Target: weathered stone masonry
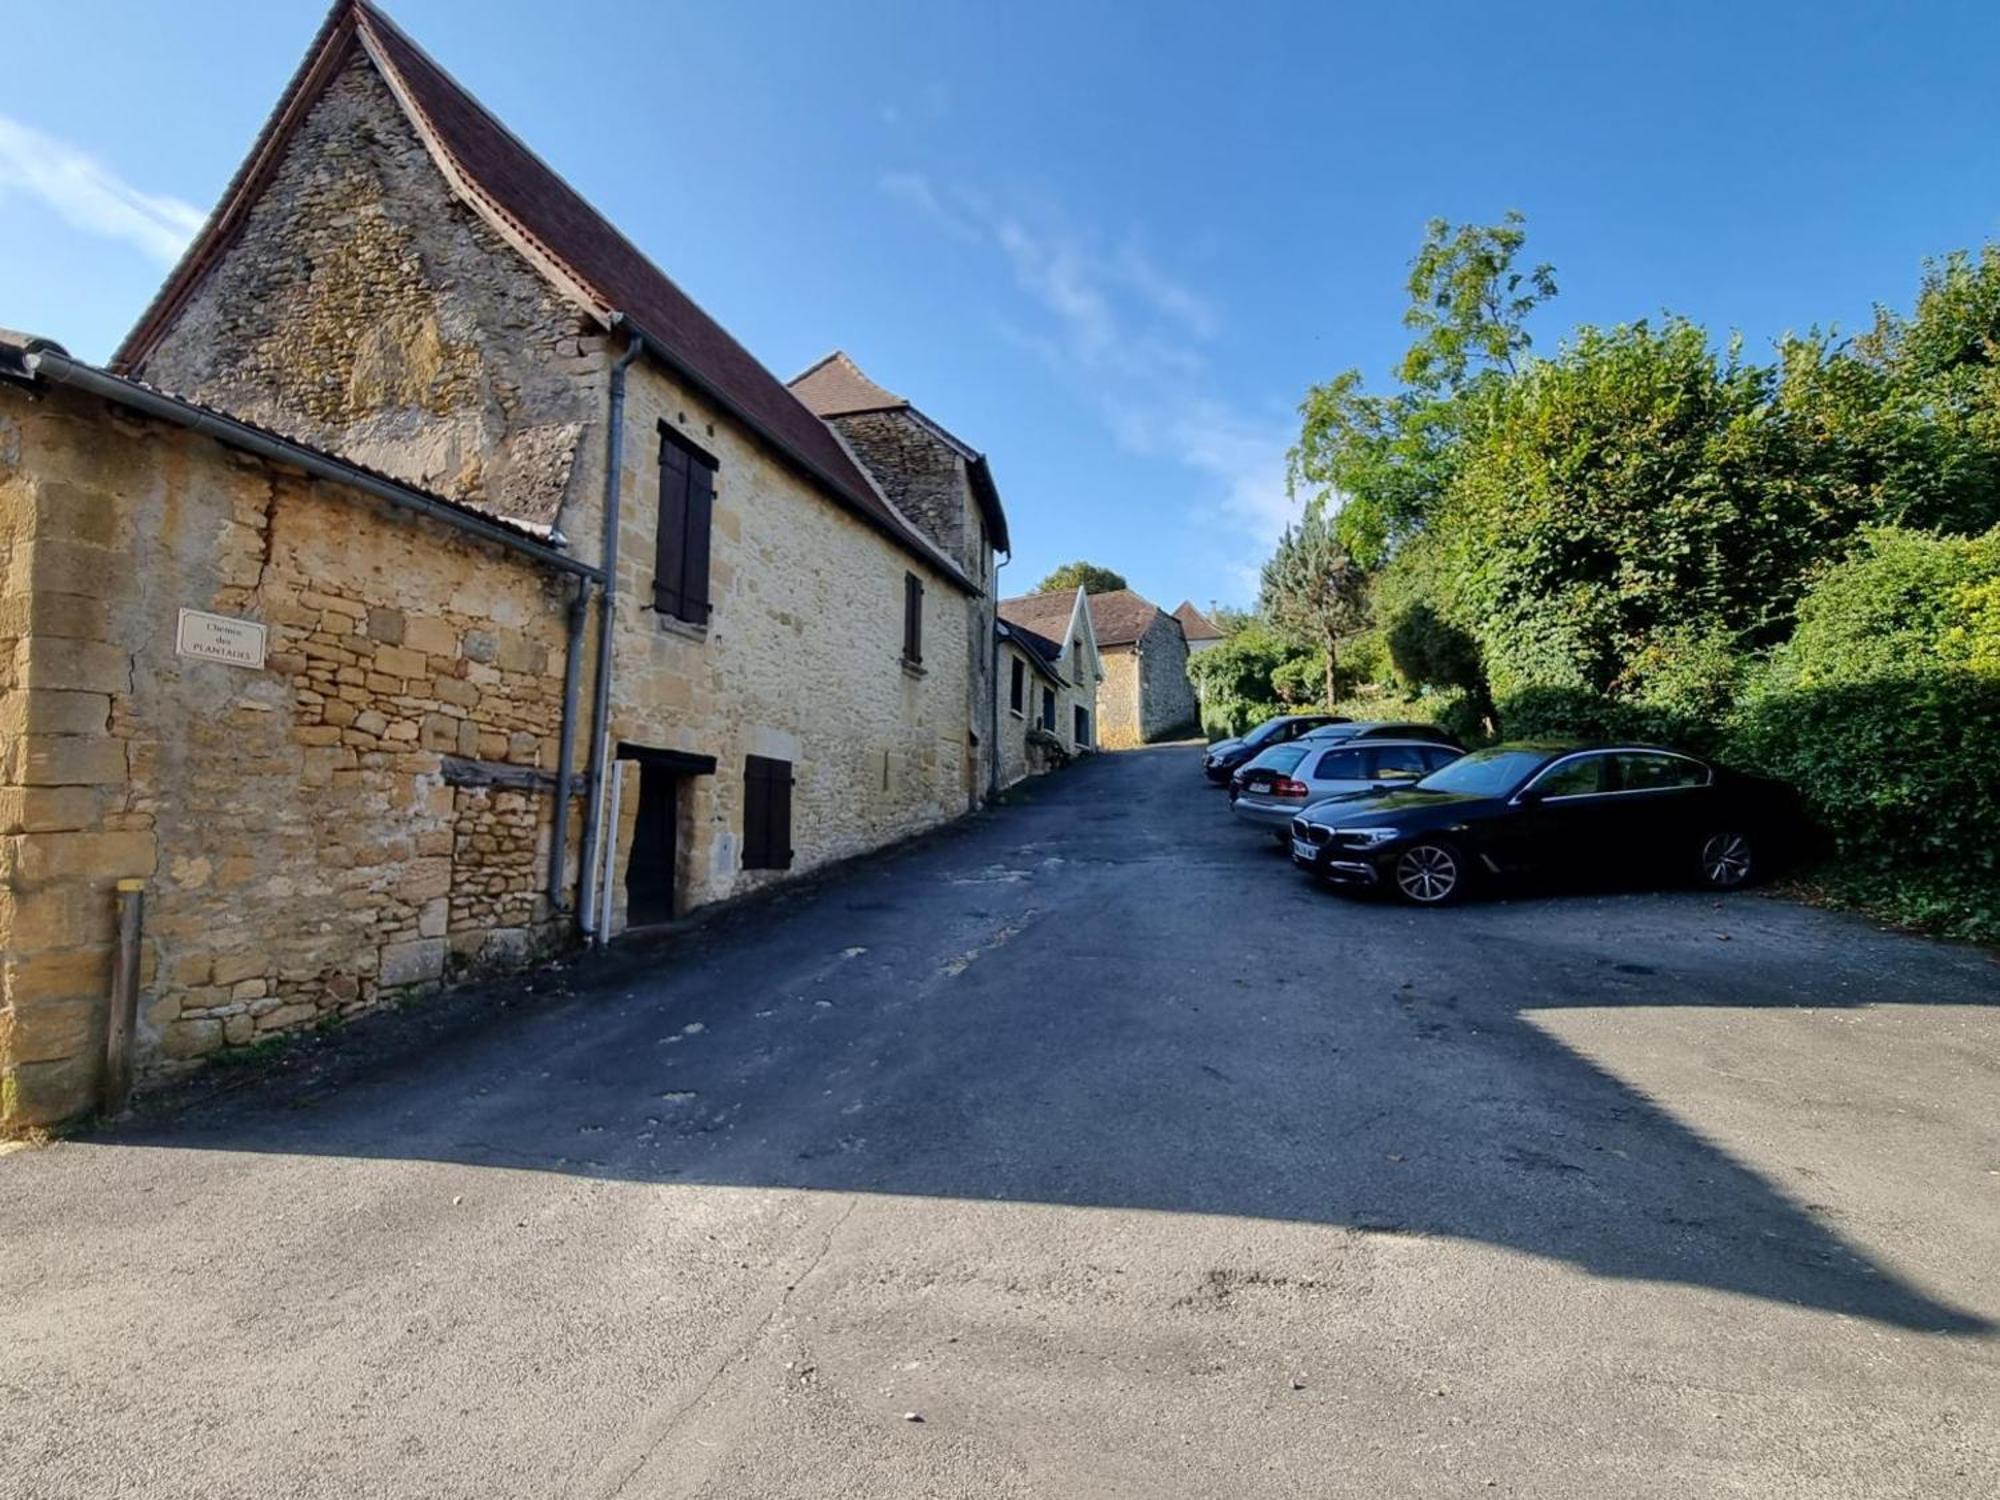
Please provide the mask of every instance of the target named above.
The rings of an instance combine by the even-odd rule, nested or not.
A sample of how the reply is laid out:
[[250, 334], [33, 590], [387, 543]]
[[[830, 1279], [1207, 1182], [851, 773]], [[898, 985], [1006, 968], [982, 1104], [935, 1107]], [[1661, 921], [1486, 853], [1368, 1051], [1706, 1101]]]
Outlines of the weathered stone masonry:
[[[90, 1102], [100, 1061], [112, 955], [112, 885], [123, 876], [149, 882], [139, 1059], [146, 1071], [168, 1070], [227, 1046], [354, 1013], [454, 972], [516, 962], [557, 936], [541, 887], [554, 801], [548, 789], [452, 784], [452, 770], [539, 774], [553, 764], [559, 728], [565, 594], [568, 586], [527, 560], [175, 428], [135, 419], [73, 392], [0, 386], [0, 505], [9, 546], [4, 616], [10, 631], [0, 832], [0, 1119], [13, 1126], [63, 1117]], [[177, 656], [175, 631], [181, 606], [263, 621], [270, 631], [262, 670]]]
[[226, 254], [197, 288], [140, 371], [150, 381], [445, 496], [528, 522], [548, 524], [575, 492], [578, 444], [603, 413], [604, 339], [596, 324], [560, 295], [452, 192], [377, 70], [358, 52], [308, 112]]

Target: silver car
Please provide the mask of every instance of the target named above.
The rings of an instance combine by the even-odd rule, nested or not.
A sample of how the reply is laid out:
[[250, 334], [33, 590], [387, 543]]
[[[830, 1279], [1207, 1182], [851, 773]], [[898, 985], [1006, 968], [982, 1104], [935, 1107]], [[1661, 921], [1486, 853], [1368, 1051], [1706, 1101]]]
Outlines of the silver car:
[[1251, 780], [1231, 805], [1236, 817], [1269, 833], [1281, 843], [1288, 840], [1291, 820], [1307, 807], [1330, 798], [1365, 795], [1404, 787], [1461, 757], [1461, 749], [1427, 740], [1380, 740], [1322, 745], [1306, 738], [1280, 749], [1304, 753], [1275, 777]]

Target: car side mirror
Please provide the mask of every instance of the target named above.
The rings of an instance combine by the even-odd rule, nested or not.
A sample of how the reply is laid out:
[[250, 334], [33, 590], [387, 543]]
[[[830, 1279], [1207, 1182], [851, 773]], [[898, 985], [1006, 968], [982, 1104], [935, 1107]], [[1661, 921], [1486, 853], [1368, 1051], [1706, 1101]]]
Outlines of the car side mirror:
[[1518, 805], [1527, 806], [1539, 805], [1545, 798], [1546, 794], [1540, 787], [1528, 787], [1517, 793], [1514, 799]]

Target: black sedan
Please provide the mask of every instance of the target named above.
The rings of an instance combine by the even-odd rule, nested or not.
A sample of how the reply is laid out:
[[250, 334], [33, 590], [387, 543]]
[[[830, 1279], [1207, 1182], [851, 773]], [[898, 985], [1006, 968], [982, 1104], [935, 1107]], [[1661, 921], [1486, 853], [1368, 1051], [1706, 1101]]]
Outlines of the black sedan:
[[1790, 836], [1789, 800], [1782, 787], [1734, 774], [1677, 751], [1642, 745], [1513, 744], [1477, 751], [1424, 778], [1406, 791], [1362, 801], [1330, 801], [1311, 806], [1291, 824], [1294, 863], [1333, 884], [1385, 889], [1419, 906], [1449, 905], [1482, 878], [1532, 872], [1563, 878], [1642, 875], [1684, 878], [1718, 891], [1736, 889], [1765, 871]]
[[1207, 747], [1202, 763], [1203, 774], [1218, 785], [1226, 784], [1234, 770], [1268, 747], [1286, 743], [1322, 726], [1348, 722], [1344, 716], [1329, 714], [1278, 715], [1261, 723], [1243, 736], [1219, 741]]

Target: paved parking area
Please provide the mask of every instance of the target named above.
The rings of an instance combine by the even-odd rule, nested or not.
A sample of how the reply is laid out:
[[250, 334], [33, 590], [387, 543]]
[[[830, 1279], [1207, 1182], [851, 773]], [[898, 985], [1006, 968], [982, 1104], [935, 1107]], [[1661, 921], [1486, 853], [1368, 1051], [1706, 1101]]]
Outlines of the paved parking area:
[[923, 844], [558, 985], [370, 1024], [324, 1056], [114, 1132], [0, 1159], [0, 1492], [12, 1496], [1688, 1496], [1992, 1496], [2000, 1460], [2000, 969], [1986, 953], [1917, 941], [1772, 899], [1683, 893], [1540, 897], [1419, 913], [1319, 892], [1229, 818], [1184, 746], [1100, 759]]

